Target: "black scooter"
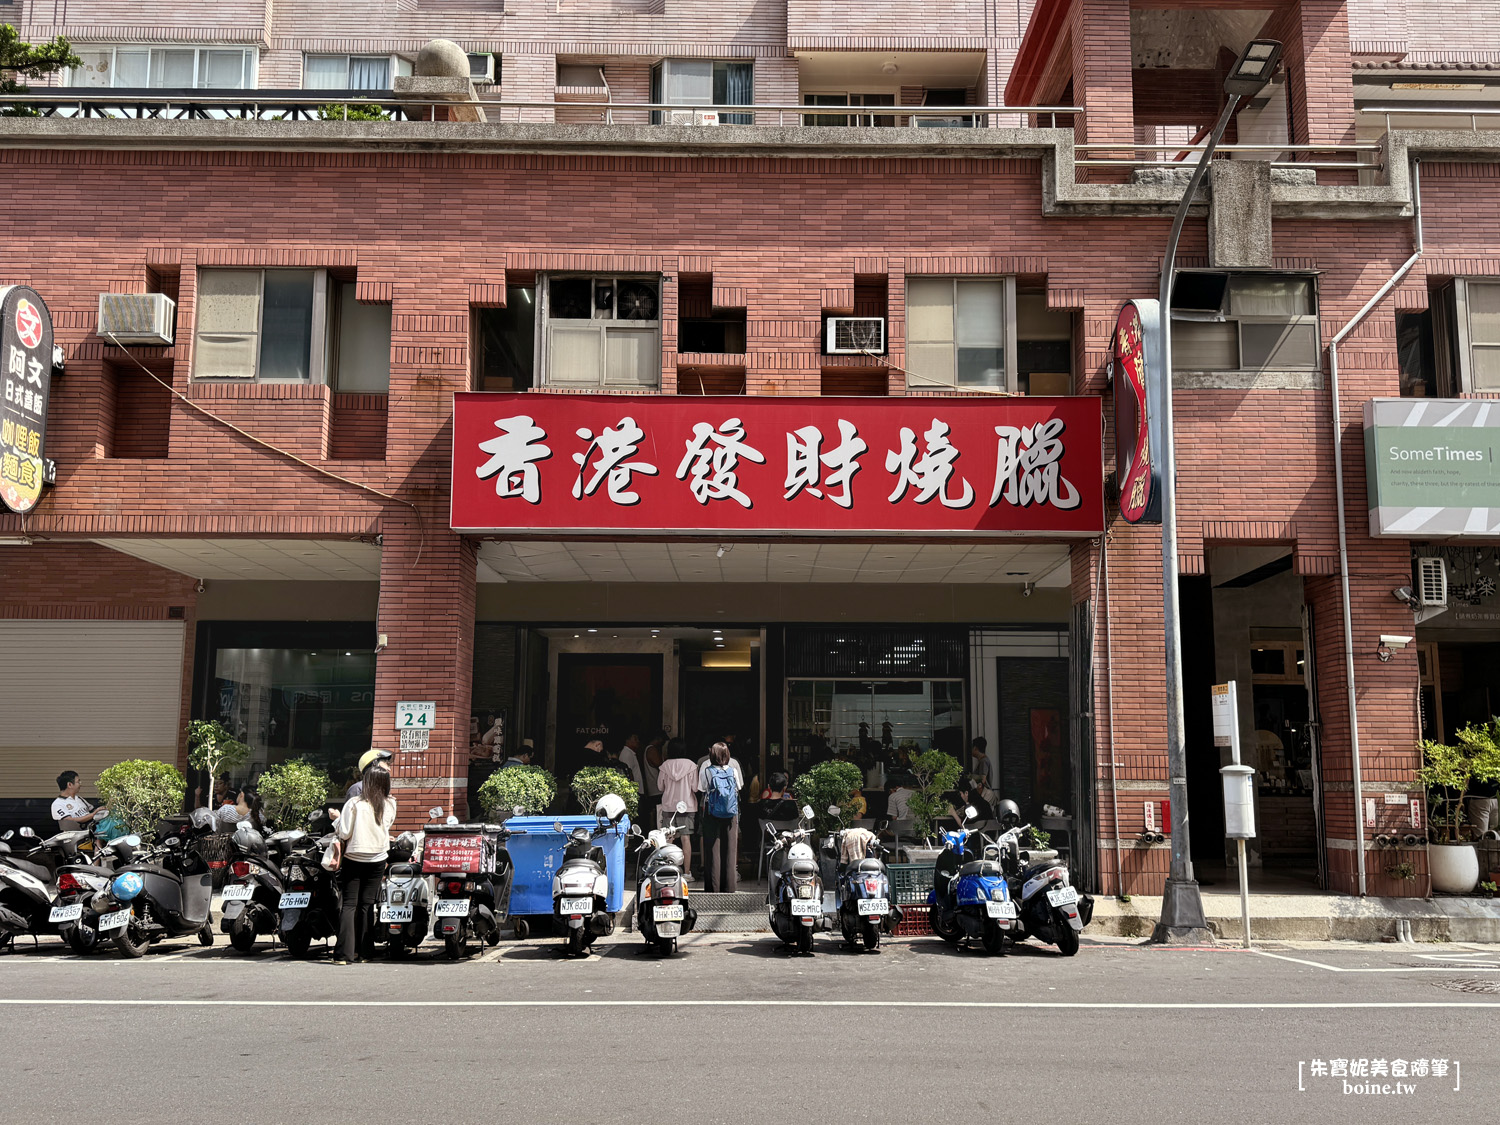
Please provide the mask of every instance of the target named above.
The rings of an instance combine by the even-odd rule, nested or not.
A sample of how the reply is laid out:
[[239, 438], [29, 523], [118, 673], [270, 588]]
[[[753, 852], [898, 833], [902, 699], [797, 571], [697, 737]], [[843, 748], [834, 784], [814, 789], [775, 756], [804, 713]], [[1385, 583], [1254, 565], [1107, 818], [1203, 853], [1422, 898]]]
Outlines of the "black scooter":
[[278, 900], [280, 940], [291, 957], [306, 958], [312, 939], [326, 940], [336, 938], [340, 927], [341, 895], [335, 875], [322, 867], [322, 851], [332, 839], [332, 821], [325, 810], [314, 812], [309, 819], [310, 833], [291, 840], [280, 870], [283, 889]]
[[101, 892], [105, 891], [119, 868], [132, 862], [142, 839], [137, 835], [131, 834], [103, 842], [97, 842], [92, 857], [84, 862], [75, 862], [59, 868], [57, 878], [58, 899], [49, 916], [63, 938], [75, 954], [86, 955], [93, 953], [99, 945], [98, 916], [92, 905], [93, 899]]
[[245, 820], [237, 826], [232, 838], [233, 856], [229, 869], [230, 873], [222, 892], [220, 931], [228, 935], [232, 949], [246, 954], [253, 950], [258, 936], [279, 934], [281, 919], [281, 901], [285, 888], [282, 880], [281, 863], [293, 848], [309, 839], [306, 832], [299, 830], [278, 831], [266, 838]]
[[56, 932], [50, 916], [57, 894], [56, 878], [59, 868], [80, 858], [76, 845], [88, 836], [88, 831], [76, 830], [57, 834], [40, 844], [30, 828], [7, 832], [0, 840], [0, 945], [8, 944], [18, 935], [36, 936]]

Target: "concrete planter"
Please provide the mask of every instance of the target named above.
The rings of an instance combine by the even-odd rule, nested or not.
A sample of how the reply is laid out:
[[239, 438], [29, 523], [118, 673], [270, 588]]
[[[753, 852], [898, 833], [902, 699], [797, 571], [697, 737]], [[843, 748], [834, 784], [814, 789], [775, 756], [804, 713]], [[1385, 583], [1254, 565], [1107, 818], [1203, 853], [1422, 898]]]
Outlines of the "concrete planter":
[[1460, 894], [1471, 893], [1479, 881], [1479, 867], [1476, 849], [1471, 844], [1430, 844], [1428, 851], [1433, 891]]

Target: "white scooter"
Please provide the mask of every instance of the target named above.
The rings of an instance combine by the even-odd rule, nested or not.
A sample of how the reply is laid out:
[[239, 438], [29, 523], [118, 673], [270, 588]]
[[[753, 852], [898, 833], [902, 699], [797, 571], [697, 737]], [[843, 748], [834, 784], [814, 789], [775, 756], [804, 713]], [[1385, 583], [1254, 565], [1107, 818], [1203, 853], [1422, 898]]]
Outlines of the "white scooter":
[[767, 854], [768, 881], [767, 904], [770, 925], [776, 937], [788, 945], [795, 945], [800, 952], [811, 953], [814, 931], [828, 928], [822, 905], [823, 890], [819, 864], [811, 843], [813, 810], [811, 806], [803, 805], [797, 828], [773, 834], [769, 823], [766, 831], [773, 839]]
[[[676, 953], [679, 934], [692, 931], [696, 922], [696, 912], [688, 903], [689, 894], [682, 850], [673, 840], [682, 831], [673, 817], [664, 827], [653, 830], [643, 837], [639, 826], [632, 826], [632, 834], [639, 839], [637, 858], [637, 928], [649, 945], [665, 956]], [[686, 803], [678, 802], [676, 814], [686, 813]]]
[[[599, 797], [594, 810], [597, 826], [593, 831], [581, 826], [572, 830], [565, 844], [563, 862], [552, 881], [554, 931], [565, 935], [565, 953], [572, 956], [583, 955], [598, 937], [610, 935], [614, 929], [614, 919], [607, 909], [608, 879], [604, 852], [593, 841], [620, 823], [627, 811], [623, 799], [613, 793]], [[554, 823], [555, 830], [563, 832], [561, 820]]]

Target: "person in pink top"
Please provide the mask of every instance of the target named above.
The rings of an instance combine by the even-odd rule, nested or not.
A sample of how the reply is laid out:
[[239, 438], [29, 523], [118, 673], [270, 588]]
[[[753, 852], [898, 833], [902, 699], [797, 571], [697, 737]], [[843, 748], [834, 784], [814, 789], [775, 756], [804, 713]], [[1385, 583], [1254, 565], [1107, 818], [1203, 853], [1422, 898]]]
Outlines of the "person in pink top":
[[[668, 742], [666, 756], [658, 772], [661, 800], [658, 810], [658, 826], [663, 826], [675, 815], [679, 826], [684, 830], [676, 839], [684, 854], [683, 872], [691, 870], [691, 836], [697, 812], [698, 767], [682, 738], [673, 738]], [[686, 815], [674, 813], [679, 802], [686, 804]]]

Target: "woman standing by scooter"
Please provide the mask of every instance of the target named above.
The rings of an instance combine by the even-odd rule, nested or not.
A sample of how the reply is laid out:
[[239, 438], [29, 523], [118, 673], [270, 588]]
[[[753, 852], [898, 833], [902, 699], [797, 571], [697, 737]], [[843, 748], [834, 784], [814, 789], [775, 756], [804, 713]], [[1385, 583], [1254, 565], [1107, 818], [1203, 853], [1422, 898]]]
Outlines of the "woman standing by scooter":
[[397, 804], [390, 796], [390, 777], [387, 765], [392, 756], [389, 752], [370, 750], [361, 759], [362, 772], [360, 794], [346, 802], [338, 818], [336, 832], [342, 846], [338, 864], [338, 878], [342, 899], [341, 923], [335, 964], [350, 964], [368, 954], [371, 912], [379, 898], [390, 842], [390, 829], [396, 817]]

